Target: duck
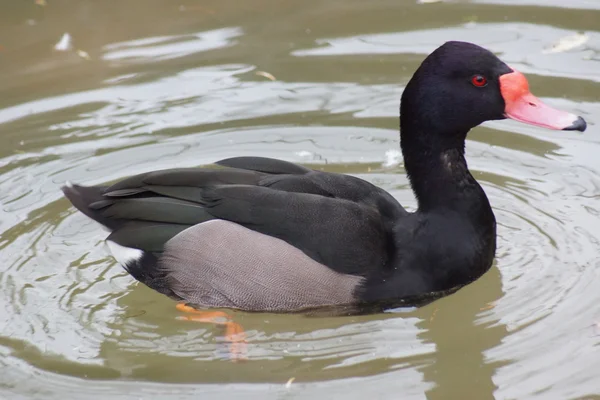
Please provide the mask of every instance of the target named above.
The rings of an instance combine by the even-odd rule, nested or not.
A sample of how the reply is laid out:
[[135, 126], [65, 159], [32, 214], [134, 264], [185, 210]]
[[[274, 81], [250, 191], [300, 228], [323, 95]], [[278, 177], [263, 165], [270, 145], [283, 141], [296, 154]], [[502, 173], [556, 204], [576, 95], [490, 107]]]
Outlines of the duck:
[[211, 166], [157, 170], [135, 175], [110, 185], [89, 186], [67, 183], [61, 190], [76, 209], [111, 231], [105, 241], [116, 259], [134, 279], [184, 305], [181, 309], [230, 309], [259, 312], [296, 312], [324, 307], [339, 307], [376, 312], [399, 306], [419, 304], [453, 293], [482, 276], [492, 265], [496, 250], [496, 220], [485, 191], [470, 172], [464, 155], [467, 132], [486, 121], [507, 119], [555, 130], [586, 130], [586, 121], [579, 116], [547, 106], [530, 92], [526, 77], [490, 51], [469, 42], [447, 41], [427, 56], [407, 84], [400, 99], [400, 142], [405, 170], [419, 207], [409, 213], [390, 193], [358, 177], [317, 170], [282, 160], [250, 156], [222, 159]]

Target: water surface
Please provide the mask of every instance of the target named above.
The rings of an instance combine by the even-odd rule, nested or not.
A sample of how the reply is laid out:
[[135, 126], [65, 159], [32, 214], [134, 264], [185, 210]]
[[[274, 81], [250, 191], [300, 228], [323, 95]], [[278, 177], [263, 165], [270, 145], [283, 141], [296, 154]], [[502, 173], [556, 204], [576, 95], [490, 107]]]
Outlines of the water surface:
[[[206, 1], [134, 0], [123, 2], [49, 0], [5, 3], [0, 17], [0, 398], [71, 398], [240, 398], [565, 399], [600, 399], [600, 174], [600, 3], [591, 0], [557, 1], [472, 0], [423, 4], [413, 1]], [[411, 210], [416, 205], [403, 169], [397, 134], [399, 96], [414, 70], [430, 51], [449, 39], [473, 41], [485, 46], [528, 75], [533, 92], [552, 105], [583, 115], [590, 126], [585, 133], [548, 131], [501, 120], [473, 129], [466, 147], [469, 165], [491, 200], [498, 222], [498, 252], [494, 267], [478, 281], [450, 296], [410, 312], [356, 317], [310, 318], [306, 316], [232, 313], [248, 332], [248, 362], [231, 364], [220, 327], [180, 321], [172, 301], [136, 283], [112, 260], [104, 244], [105, 230], [72, 209], [58, 188], [67, 180], [88, 184], [103, 183], [153, 169], [202, 165], [236, 155], [270, 156], [355, 175], [385, 188]]]

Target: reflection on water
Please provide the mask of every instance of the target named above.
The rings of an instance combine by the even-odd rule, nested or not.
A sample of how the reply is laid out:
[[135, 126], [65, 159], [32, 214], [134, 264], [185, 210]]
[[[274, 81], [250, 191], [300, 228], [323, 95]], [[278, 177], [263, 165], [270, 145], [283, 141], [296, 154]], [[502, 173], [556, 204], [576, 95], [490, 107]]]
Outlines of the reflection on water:
[[[309, 49], [297, 50], [292, 53], [297, 56], [335, 56], [353, 54], [395, 54], [410, 53], [427, 55], [439, 46], [440, 38], [452, 38], [452, 40], [471, 41], [477, 36], [477, 43], [500, 55], [504, 61], [523, 72], [544, 76], [562, 77], [600, 82], [600, 74], [597, 67], [597, 63], [581, 62], [581, 60], [592, 60], [600, 61], [600, 32], [592, 32], [577, 36], [575, 31], [545, 25], [520, 23], [483, 23], [469, 22], [458, 26], [414, 31], [364, 35], [331, 39], [322, 39], [316, 42], [320, 47]], [[558, 52], [563, 53], [560, 57], [555, 57]]]
[[[587, 1], [559, 2], [464, 1], [418, 5], [416, 1], [357, 2], [311, 1], [295, 4], [261, 0], [242, 3], [145, 0], [106, 5], [102, 2], [19, 2], [1, 14], [0, 56], [4, 80], [0, 81], [0, 302], [0, 397], [93, 398], [145, 396], [162, 398], [237, 397], [279, 398], [286, 397], [445, 399], [486, 398], [580, 398], [600, 393], [598, 348], [600, 338], [593, 326], [600, 321], [598, 285], [600, 136], [597, 127], [600, 116], [599, 33], [600, 6]], [[425, 54], [447, 39], [470, 40], [485, 45], [529, 75], [533, 91], [555, 106], [584, 115], [590, 126], [585, 134], [546, 131], [505, 121], [491, 122], [471, 133], [467, 148], [469, 165], [489, 196], [499, 222], [497, 263], [483, 278], [453, 295], [416, 310], [380, 315], [328, 318], [287, 315], [232, 313], [249, 334], [248, 362], [229, 363], [220, 328], [178, 320], [172, 301], [134, 282], [108, 254], [103, 243], [105, 231], [73, 210], [57, 189], [66, 180], [95, 185], [153, 169], [201, 165], [238, 154], [275, 157], [359, 176], [388, 190], [410, 210], [416, 206], [398, 152], [397, 114], [400, 91]], [[51, 49], [66, 31], [72, 36], [73, 50], [57, 52]]]
[[231, 46], [235, 43], [230, 40], [242, 35], [242, 31], [237, 28], [226, 28], [205, 32], [200, 32], [190, 35], [186, 35], [155, 37], [141, 39], [106, 45], [102, 56], [102, 60], [126, 62], [129, 61], [134, 63], [153, 62], [168, 60], [174, 58], [187, 56], [199, 52]]

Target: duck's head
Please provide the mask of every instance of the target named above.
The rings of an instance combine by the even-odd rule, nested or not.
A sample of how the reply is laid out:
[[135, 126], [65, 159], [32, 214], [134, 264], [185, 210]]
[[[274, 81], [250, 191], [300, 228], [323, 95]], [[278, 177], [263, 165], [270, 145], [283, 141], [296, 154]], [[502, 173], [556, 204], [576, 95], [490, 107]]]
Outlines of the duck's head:
[[508, 118], [532, 125], [558, 130], [586, 130], [586, 122], [579, 116], [553, 108], [545, 104], [530, 92], [528, 83], [524, 75], [510, 67], [489, 51], [471, 43], [451, 41], [439, 47], [425, 59], [408, 84], [402, 96], [401, 111], [401, 123], [403, 128], [409, 125], [421, 131], [431, 130], [435, 132], [465, 134], [469, 129], [486, 121]]

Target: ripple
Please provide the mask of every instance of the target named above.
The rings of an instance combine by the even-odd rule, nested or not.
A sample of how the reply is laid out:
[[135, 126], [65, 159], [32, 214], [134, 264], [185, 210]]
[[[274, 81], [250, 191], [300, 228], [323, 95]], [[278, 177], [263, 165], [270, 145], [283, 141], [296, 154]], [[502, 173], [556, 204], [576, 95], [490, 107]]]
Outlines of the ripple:
[[234, 45], [236, 43], [232, 39], [242, 36], [244, 32], [239, 28], [224, 28], [216, 30], [185, 35], [179, 35], [155, 37], [151, 37], [124, 42], [109, 44], [103, 47], [105, 51], [102, 57], [105, 60], [113, 61], [117, 60], [121, 62], [127, 61], [136, 63], [153, 62], [171, 59], [186, 56], [205, 51]]
[[[590, 127], [585, 134], [546, 131], [505, 121], [492, 122], [473, 131], [467, 144], [468, 163], [488, 194], [498, 221], [498, 250], [495, 266], [484, 277], [451, 296], [407, 313], [335, 318], [309, 318], [305, 316], [233, 313], [249, 334], [248, 362], [232, 366], [219, 327], [179, 321], [171, 301], [135, 282], [115, 264], [102, 243], [106, 234], [98, 225], [73, 211], [58, 189], [66, 179], [94, 185], [153, 169], [202, 165], [234, 155], [256, 155], [279, 158], [358, 176], [389, 191], [410, 210], [416, 208], [398, 151], [397, 114], [401, 85], [335, 81], [340, 70], [318, 63], [331, 74], [331, 82], [314, 82], [299, 72], [295, 81], [259, 81], [252, 74], [259, 66], [231, 56], [220, 65], [208, 65], [199, 53], [216, 48], [240, 47], [250, 34], [247, 28], [231, 28], [118, 42], [102, 47], [102, 61], [127, 67], [95, 89], [46, 97], [0, 109], [0, 124], [16, 141], [0, 157], [0, 259], [0, 397], [9, 389], [33, 397], [43, 392], [46, 397], [126, 398], [133, 391], [142, 396], [211, 397], [245, 398], [252, 395], [267, 398], [319, 396], [322, 391], [345, 398], [381, 397], [396, 391], [406, 398], [452, 398], [459, 387], [501, 398], [575, 398], [597, 393], [598, 349], [600, 338], [592, 326], [599, 321], [598, 302], [600, 217], [599, 104], [592, 95], [576, 101], [561, 98], [565, 93], [553, 89], [557, 77], [572, 77], [593, 87], [597, 81], [598, 32], [587, 32], [590, 41], [566, 54], [543, 54], [556, 39], [575, 32], [550, 26], [521, 23], [476, 23], [423, 31], [364, 34], [317, 40], [315, 49], [308, 38], [296, 52], [281, 38], [286, 63], [321, 55], [363, 54], [367, 67], [382, 63], [373, 54], [424, 54], [447, 37], [476, 37], [521, 69], [542, 76], [549, 104], [585, 115]], [[173, 64], [169, 74], [151, 77], [138, 74], [139, 65], [197, 56], [196, 66]], [[289, 390], [285, 384], [292, 376], [296, 379]], [[396, 82], [396, 71], [385, 78]]]
[[476, 37], [477, 43], [501, 55], [503, 60], [524, 72], [544, 76], [563, 77], [589, 80], [600, 83], [600, 75], [598, 71], [598, 60], [593, 59], [600, 53], [600, 32], [587, 32], [588, 40], [584, 45], [562, 54], [558, 57], [554, 54], [548, 54], [547, 50], [562, 37], [576, 35], [577, 31], [562, 29], [556, 27], [523, 23], [477, 23], [471, 22], [459, 26], [415, 31], [362, 35], [350, 37], [320, 39], [315, 42], [319, 47], [311, 49], [294, 50], [292, 54], [299, 57], [316, 56], [332, 56], [366, 54], [428, 54], [437, 48], [439, 44], [449, 40], [471, 41]]
[[595, 10], [600, 10], [600, 5], [594, 0], [570, 0], [568, 3], [562, 0], [469, 0], [470, 2], [488, 4], [496, 4], [510, 6], [533, 6], [552, 7], [572, 9]]
[[[108, 256], [101, 241], [105, 234], [92, 222], [71, 211], [65, 201], [55, 202], [57, 194], [47, 194], [48, 205], [30, 210], [28, 221], [4, 232], [6, 251], [16, 247], [26, 250], [11, 257], [0, 284], [4, 288], [8, 315], [28, 311], [29, 319], [3, 330], [3, 335], [31, 340], [46, 351], [78, 363], [103, 364], [124, 376], [139, 377], [153, 374], [152, 367], [136, 362], [141, 352], [169, 364], [178, 359], [166, 381], [181, 379], [192, 362], [224, 359], [228, 354], [219, 340], [223, 332], [210, 327], [194, 327], [175, 321], [171, 301], [143, 287], [130, 288], [131, 281]], [[480, 315], [478, 323], [502, 324], [512, 333], [499, 346], [486, 351], [486, 357], [499, 361], [537, 354], [541, 342], [546, 346], [568, 333], [545, 330], [546, 319], [556, 316], [581, 288], [591, 291], [598, 242], [589, 238], [599, 217], [587, 211], [592, 205], [590, 196], [598, 193], [598, 179], [592, 174], [570, 174], [571, 162], [470, 140], [468, 151], [472, 167], [485, 188], [496, 212], [499, 225], [498, 267], [502, 274], [503, 296], [493, 302], [494, 307]], [[58, 181], [74, 177], [85, 177], [86, 181], [99, 182], [157, 167], [156, 160], [165, 166], [189, 166], [228, 156], [232, 153], [271, 155], [275, 153], [297, 161], [304, 157], [297, 150], [319, 155], [319, 161], [347, 162], [361, 158], [372, 171], [355, 174], [387, 189], [409, 207], [414, 203], [405, 177], [397, 167], [383, 167], [387, 151], [397, 145], [396, 133], [390, 130], [354, 128], [353, 135], [340, 140], [347, 127], [291, 128], [282, 137], [278, 126], [240, 130], [226, 130], [173, 137], [156, 144], [142, 144], [143, 152], [136, 147], [93, 156], [86, 163], [52, 174]], [[412, 360], [423, 360], [436, 349], [422, 342], [422, 309], [417, 317], [405, 316], [374, 320], [314, 319], [292, 316], [237, 315], [249, 333], [249, 359], [253, 362], [284, 362], [278, 375], [270, 371], [261, 379], [284, 378], [288, 362], [319, 363], [320, 367], [347, 370], [343, 375], [351, 377], [355, 368], [387, 360], [386, 366], [401, 366]], [[574, 317], [570, 313], [559, 317], [578, 325], [575, 329], [583, 333], [596, 315]], [[585, 293], [588, 314], [598, 297]], [[527, 341], [550, 335], [535, 346]], [[239, 145], [234, 149], [220, 144], [232, 141]], [[307, 330], [288, 330], [290, 326], [305, 326]], [[542, 368], [542, 374], [548, 372], [534, 362], [530, 369]], [[65, 266], [60, 274], [56, 269], [61, 262]], [[499, 369], [497, 379], [504, 379], [503, 370]], [[288, 137], [304, 138], [299, 141], [288, 141]], [[86, 243], [97, 243], [91, 247], [82, 247]], [[268, 321], [276, 321], [271, 331]], [[58, 216], [48, 222], [48, 215]]]

